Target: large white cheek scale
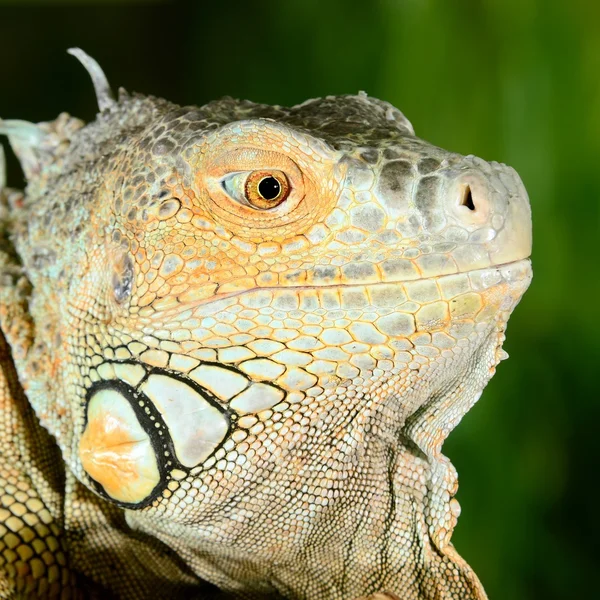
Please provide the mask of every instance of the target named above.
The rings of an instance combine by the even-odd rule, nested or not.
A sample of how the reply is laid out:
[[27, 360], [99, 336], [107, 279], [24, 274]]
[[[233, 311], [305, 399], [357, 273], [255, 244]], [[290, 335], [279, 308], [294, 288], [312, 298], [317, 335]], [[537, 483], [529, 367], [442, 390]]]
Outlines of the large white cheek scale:
[[199, 464], [208, 458], [222, 441], [227, 433], [229, 425], [224, 413], [210, 404], [195, 390], [183, 382], [166, 375], [152, 374], [142, 385], [140, 389], [154, 404], [161, 414], [170, 432], [177, 458], [182, 465], [191, 468]]

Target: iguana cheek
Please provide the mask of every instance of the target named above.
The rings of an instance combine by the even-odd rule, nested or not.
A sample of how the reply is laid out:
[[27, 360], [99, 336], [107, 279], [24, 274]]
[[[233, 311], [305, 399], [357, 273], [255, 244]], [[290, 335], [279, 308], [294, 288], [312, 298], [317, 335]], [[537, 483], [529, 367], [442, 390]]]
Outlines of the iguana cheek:
[[195, 466], [207, 459], [224, 439], [229, 429], [229, 423], [223, 412], [208, 402], [196, 391], [191, 387], [183, 382], [166, 375], [158, 374], [152, 374], [142, 385], [140, 389], [152, 402], [161, 414], [169, 430], [179, 462], [184, 466], [190, 468]]
[[97, 392], [90, 400], [88, 407], [88, 421], [79, 446], [79, 455], [83, 467], [88, 474], [101, 485], [106, 493], [115, 500], [126, 503], [139, 503], [148, 497], [160, 482], [160, 475], [154, 450], [149, 437], [140, 424], [130, 403], [118, 390], [104, 389]]

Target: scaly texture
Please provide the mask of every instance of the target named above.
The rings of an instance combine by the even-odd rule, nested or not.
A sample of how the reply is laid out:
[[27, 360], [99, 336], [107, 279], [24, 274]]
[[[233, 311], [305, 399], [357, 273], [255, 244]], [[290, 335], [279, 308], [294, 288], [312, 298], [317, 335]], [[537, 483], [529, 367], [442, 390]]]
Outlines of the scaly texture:
[[100, 115], [89, 125], [63, 114], [52, 123], [0, 122], [23, 166], [28, 181], [25, 194], [4, 188], [0, 210], [0, 440], [0, 597], [247, 598], [345, 599], [358, 597], [448, 600], [485, 599], [480, 582], [449, 541], [459, 514], [456, 471], [440, 451], [445, 438], [475, 402], [500, 361], [507, 319], [530, 282], [531, 221], [526, 192], [515, 171], [503, 165], [445, 151], [420, 140], [397, 108], [363, 94], [312, 100], [290, 108], [226, 99], [200, 107], [180, 107], [160, 99], [122, 93], [116, 101], [97, 63], [79, 51], [74, 52], [90, 71], [99, 97]]

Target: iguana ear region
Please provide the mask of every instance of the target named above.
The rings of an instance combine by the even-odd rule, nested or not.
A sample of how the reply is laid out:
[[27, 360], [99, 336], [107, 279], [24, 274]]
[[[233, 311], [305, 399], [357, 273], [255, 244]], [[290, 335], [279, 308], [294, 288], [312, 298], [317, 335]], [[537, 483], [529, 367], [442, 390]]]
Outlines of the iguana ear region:
[[276, 386], [254, 381], [236, 369], [216, 363], [203, 363], [185, 375], [135, 362], [104, 362], [92, 371], [90, 378], [93, 382], [87, 393], [84, 425], [79, 444], [79, 458], [93, 488], [104, 497], [124, 507], [143, 508], [161, 496], [168, 497], [171, 493], [169, 486], [177, 488], [177, 481], [197, 474], [212, 464], [208, 462], [229, 437], [242, 435], [247, 421], [243, 416], [270, 408], [284, 400], [285, 392]]

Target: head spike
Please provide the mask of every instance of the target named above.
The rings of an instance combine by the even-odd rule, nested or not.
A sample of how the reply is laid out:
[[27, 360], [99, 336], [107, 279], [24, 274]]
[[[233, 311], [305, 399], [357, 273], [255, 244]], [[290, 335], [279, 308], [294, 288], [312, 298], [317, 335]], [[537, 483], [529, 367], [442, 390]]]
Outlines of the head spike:
[[95, 90], [100, 111], [101, 112], [108, 109], [116, 104], [115, 98], [105, 75], [98, 63], [80, 48], [69, 48], [68, 53], [76, 57], [82, 64], [88, 72], [92, 80]]
[[39, 158], [37, 152], [42, 145], [45, 138], [46, 134], [38, 125], [24, 120], [4, 120], [0, 119], [0, 135], [6, 135], [13, 150], [18, 157], [26, 177], [28, 178], [39, 171]]
[[8, 120], [0, 119], [0, 135], [5, 135], [9, 137], [15, 137], [28, 142], [32, 145], [39, 144], [45, 136], [44, 131], [36, 124], [28, 121], [12, 119]]
[[27, 180], [29, 181], [40, 173], [44, 167], [59, 160], [66, 152], [68, 144], [75, 133], [84, 126], [84, 122], [70, 116], [66, 113], [62, 113], [56, 120], [37, 124], [22, 120], [0, 120], [0, 135], [6, 135], [11, 146], [20, 163]]

